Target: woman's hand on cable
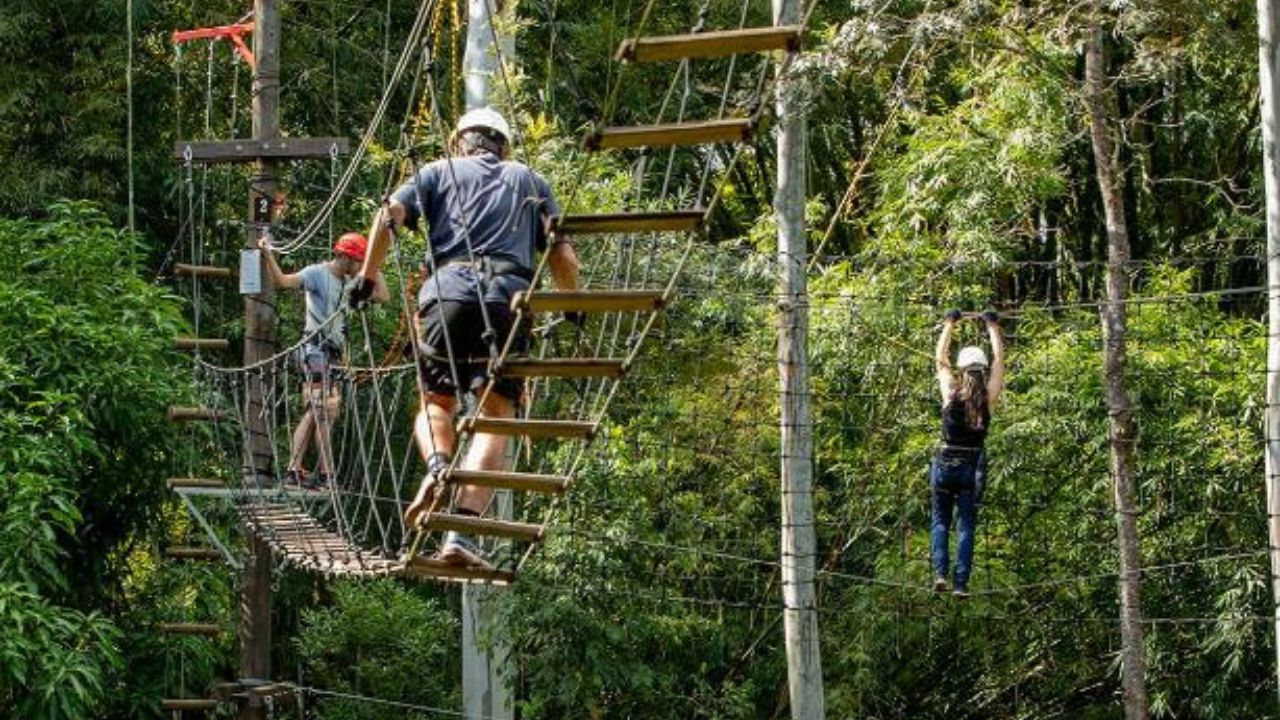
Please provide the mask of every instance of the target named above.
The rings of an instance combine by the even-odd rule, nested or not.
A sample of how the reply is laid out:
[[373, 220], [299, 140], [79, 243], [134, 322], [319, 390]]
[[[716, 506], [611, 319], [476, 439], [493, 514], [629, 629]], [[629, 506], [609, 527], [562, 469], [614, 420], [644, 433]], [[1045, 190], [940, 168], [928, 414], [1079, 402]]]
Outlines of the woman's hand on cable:
[[265, 234], [259, 238], [257, 242], [257, 247], [264, 252], [270, 252], [273, 250], [272, 245], [272, 238], [270, 234]]

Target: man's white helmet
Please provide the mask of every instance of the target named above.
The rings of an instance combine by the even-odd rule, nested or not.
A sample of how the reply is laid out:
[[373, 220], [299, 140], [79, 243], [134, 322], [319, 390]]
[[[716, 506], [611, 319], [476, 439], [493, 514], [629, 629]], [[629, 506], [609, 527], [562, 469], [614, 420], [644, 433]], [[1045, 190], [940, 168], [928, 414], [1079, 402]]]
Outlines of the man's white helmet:
[[971, 368], [985, 369], [989, 367], [988, 359], [983, 349], [975, 346], [969, 346], [961, 349], [959, 353], [957, 365], [962, 370], [967, 370]]
[[458, 133], [475, 128], [484, 128], [500, 133], [506, 143], [510, 144], [512, 135], [508, 123], [498, 112], [489, 107], [482, 107], [468, 111], [459, 119], [456, 129]]

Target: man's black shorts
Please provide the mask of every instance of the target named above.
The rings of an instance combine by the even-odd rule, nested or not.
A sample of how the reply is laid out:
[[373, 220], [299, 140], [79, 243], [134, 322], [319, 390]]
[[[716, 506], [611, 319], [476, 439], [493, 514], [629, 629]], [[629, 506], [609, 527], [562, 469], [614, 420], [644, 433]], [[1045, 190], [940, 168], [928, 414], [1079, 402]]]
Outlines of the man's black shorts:
[[[425, 300], [419, 310], [418, 355], [419, 375], [426, 390], [433, 393], [456, 394], [455, 375], [463, 391], [478, 392], [487, 380], [490, 349], [483, 337], [485, 324], [479, 301], [462, 302], [432, 299]], [[516, 317], [507, 303], [485, 303], [489, 322], [495, 333], [495, 341], [500, 353]], [[495, 387], [495, 392], [518, 404], [524, 387], [520, 378], [502, 378]], [[520, 355], [528, 352], [529, 337], [523, 327], [508, 355]], [[450, 349], [455, 362], [450, 364]]]

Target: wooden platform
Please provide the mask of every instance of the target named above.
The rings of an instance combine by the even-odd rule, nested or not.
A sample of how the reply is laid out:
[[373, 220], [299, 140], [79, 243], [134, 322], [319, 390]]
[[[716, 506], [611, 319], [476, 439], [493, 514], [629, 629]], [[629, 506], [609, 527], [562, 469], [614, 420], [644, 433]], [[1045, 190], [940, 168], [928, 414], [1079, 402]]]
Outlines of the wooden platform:
[[236, 277], [234, 272], [231, 268], [218, 266], [198, 265], [179, 263], [174, 264], [174, 274], [178, 276], [218, 279], [231, 279]]
[[634, 38], [623, 41], [615, 56], [618, 61], [649, 62], [722, 57], [735, 54], [774, 51], [797, 51], [801, 44], [801, 29], [797, 26], [769, 26], [666, 36]]
[[165, 711], [204, 710], [215, 710], [219, 705], [219, 701], [212, 699], [161, 699], [161, 709]]
[[211, 338], [176, 337], [174, 343], [174, 348], [178, 350], [186, 350], [191, 351], [196, 350], [219, 351], [229, 349], [230, 343], [227, 339]]

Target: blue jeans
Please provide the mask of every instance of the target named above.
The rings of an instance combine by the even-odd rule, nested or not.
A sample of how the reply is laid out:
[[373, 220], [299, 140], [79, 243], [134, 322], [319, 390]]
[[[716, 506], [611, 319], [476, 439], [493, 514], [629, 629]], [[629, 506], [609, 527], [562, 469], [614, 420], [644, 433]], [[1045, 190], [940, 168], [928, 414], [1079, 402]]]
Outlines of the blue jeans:
[[931, 554], [935, 577], [950, 577], [949, 537], [953, 516], [958, 516], [956, 559], [954, 586], [958, 589], [967, 589], [972, 567], [977, 512], [985, 482], [986, 464], [985, 452], [939, 450], [930, 466], [931, 505], [932, 511], [931, 536]]

